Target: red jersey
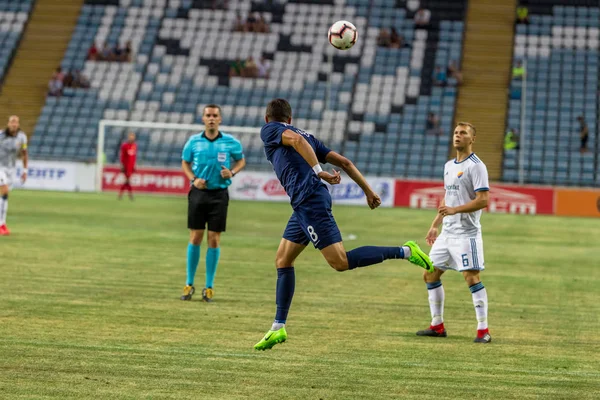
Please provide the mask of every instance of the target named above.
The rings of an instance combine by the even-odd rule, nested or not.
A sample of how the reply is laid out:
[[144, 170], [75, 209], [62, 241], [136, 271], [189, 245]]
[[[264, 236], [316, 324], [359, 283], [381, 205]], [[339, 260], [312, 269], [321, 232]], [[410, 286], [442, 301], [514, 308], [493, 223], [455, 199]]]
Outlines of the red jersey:
[[135, 168], [137, 153], [137, 143], [130, 143], [126, 142], [122, 144], [120, 154], [120, 160], [122, 165], [126, 171], [133, 171]]

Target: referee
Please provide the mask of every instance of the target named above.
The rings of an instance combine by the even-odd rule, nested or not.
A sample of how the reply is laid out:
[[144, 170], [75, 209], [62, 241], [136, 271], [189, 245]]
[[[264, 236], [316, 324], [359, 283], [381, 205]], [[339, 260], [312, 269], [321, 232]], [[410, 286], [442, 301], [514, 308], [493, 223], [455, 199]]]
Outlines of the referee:
[[[187, 281], [180, 300], [191, 300], [195, 291], [194, 284], [194, 279], [200, 256], [200, 246], [207, 225], [208, 227], [208, 248], [206, 256], [206, 284], [202, 294], [202, 301], [211, 302], [214, 294], [213, 285], [220, 254], [219, 246], [221, 233], [225, 231], [229, 198], [227, 187], [231, 184], [231, 179], [246, 166], [241, 143], [231, 135], [219, 131], [219, 126], [222, 121], [221, 108], [215, 104], [210, 104], [204, 107], [202, 120], [205, 126], [205, 130], [195, 135], [191, 136], [185, 145], [182, 154], [182, 167], [191, 184], [188, 196], [188, 227], [190, 231], [190, 240], [187, 250]], [[231, 158], [236, 162], [231, 168]]]

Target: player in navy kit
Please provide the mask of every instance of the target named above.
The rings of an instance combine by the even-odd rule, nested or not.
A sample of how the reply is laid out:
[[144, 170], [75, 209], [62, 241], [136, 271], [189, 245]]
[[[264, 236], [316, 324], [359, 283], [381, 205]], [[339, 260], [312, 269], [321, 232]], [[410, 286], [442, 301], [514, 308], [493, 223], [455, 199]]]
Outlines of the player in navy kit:
[[373, 210], [381, 204], [381, 200], [350, 160], [329, 149], [312, 135], [291, 125], [292, 110], [290, 105], [285, 99], [274, 99], [268, 104], [265, 117], [266, 125], [262, 128], [261, 133], [266, 155], [290, 199], [294, 211], [287, 225], [276, 256], [276, 265], [278, 276], [276, 294], [277, 311], [273, 325], [261, 341], [254, 346], [256, 350], [266, 350], [287, 339], [285, 325], [295, 288], [294, 261], [310, 242], [319, 249], [330, 266], [339, 272], [380, 263], [388, 259], [405, 259], [429, 271], [433, 271], [433, 266], [429, 258], [416, 243], [409, 241], [402, 246], [388, 247], [365, 246], [346, 252], [341, 235], [331, 211], [332, 200], [327, 187], [322, 180], [334, 185], [341, 182], [340, 172], [336, 171], [331, 174], [322, 170], [320, 163], [329, 163], [342, 169], [354, 181], [359, 185], [365, 194], [368, 206]]

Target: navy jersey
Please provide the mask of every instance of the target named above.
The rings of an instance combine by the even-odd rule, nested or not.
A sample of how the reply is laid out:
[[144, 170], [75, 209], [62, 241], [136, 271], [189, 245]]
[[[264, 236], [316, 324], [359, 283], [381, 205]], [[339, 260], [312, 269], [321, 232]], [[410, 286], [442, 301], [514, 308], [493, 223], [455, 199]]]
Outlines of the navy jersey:
[[261, 128], [261, 138], [264, 143], [265, 152], [267, 159], [272, 165], [279, 180], [290, 198], [292, 207], [295, 208], [320, 187], [325, 185], [299, 153], [293, 148], [282, 144], [282, 135], [284, 131], [290, 130], [302, 135], [308, 142], [314, 150], [320, 163], [326, 163], [325, 159], [327, 155], [331, 150], [320, 141], [310, 134], [289, 124], [278, 122], [269, 122]]

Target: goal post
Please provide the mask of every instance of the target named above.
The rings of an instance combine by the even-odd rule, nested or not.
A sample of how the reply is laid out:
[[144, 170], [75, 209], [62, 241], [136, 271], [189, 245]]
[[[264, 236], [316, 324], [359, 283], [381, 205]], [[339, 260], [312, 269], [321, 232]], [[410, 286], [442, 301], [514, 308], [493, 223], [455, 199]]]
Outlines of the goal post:
[[[98, 125], [98, 134], [96, 148], [97, 155], [96, 160], [95, 190], [101, 193], [103, 185], [103, 173], [105, 165], [107, 150], [118, 152], [120, 145], [126, 136], [125, 132], [110, 132], [112, 128], [122, 128], [135, 132], [138, 138], [163, 151], [181, 152], [188, 137], [204, 130], [205, 126], [201, 124], [189, 124], [120, 120], [113, 120], [101, 119]], [[218, 130], [234, 135], [242, 143], [245, 153], [253, 154], [261, 150], [260, 127], [229, 126], [221, 125]], [[153, 162], [149, 165], [171, 168], [180, 166], [168, 162], [159, 160]], [[138, 165], [143, 166], [145, 162], [144, 147], [138, 151], [142, 155], [138, 159]]]

